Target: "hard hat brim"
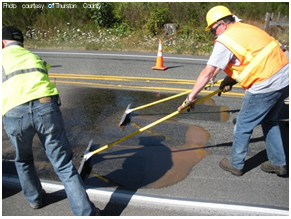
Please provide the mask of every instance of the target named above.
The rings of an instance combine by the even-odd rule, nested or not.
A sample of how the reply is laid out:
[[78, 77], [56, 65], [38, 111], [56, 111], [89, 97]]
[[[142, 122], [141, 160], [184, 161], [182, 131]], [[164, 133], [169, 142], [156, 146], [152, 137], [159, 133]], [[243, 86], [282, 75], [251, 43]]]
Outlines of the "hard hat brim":
[[205, 31], [210, 31], [211, 30], [210, 26], [207, 26], [205, 29]]
[[221, 18], [215, 22], [214, 22], [206, 27], [205, 30], [206, 31], [210, 31], [211, 30], [211, 26], [220, 20], [221, 20], [226, 17], [229, 16], [234, 16], [234, 14], [232, 13], [226, 16]]

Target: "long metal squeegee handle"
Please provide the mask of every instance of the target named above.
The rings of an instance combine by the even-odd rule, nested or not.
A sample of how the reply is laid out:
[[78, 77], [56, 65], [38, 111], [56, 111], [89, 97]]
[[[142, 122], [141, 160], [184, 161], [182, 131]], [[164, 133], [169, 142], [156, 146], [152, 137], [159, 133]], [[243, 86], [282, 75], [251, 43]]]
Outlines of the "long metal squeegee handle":
[[[161, 123], [171, 118], [188, 109], [190, 107], [187, 107], [179, 112], [178, 110], [156, 121], [144, 127], [143, 127], [136, 131], [120, 139], [102, 147], [91, 152], [87, 152], [84, 156], [85, 159], [87, 160], [92, 156], [102, 151], [119, 143], [142, 132], [143, 132]], [[195, 105], [199, 104], [200, 103], [213, 96], [222, 91], [223, 90], [219, 89], [196, 101], [195, 100]]]
[[[207, 95], [202, 98], [201, 98], [194, 102], [196, 103], [194, 103], [195, 105], [199, 104], [207, 99], [208, 99], [213, 96], [223, 91], [221, 90], [223, 89], [219, 89]], [[183, 109], [182, 111], [184, 111]]]
[[[186, 91], [182, 93], [177, 94], [163, 99], [157, 101], [144, 105], [131, 109], [128, 110], [131, 112], [138, 110], [143, 109], [150, 106], [163, 102], [173, 99], [177, 98], [178, 97], [183, 96], [187, 94], [191, 93], [192, 90], [187, 90], [189, 91]], [[218, 81], [213, 82], [213, 84], [217, 84], [222, 82], [224, 80], [222, 79], [220, 80], [216, 80]], [[207, 84], [205, 87], [205, 89], [211, 86], [211, 84]]]

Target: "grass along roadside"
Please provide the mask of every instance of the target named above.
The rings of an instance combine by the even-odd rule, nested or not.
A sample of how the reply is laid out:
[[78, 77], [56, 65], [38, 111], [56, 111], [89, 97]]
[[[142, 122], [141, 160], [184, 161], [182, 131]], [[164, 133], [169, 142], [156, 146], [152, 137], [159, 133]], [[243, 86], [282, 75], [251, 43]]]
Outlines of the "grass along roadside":
[[[157, 52], [159, 39], [163, 40], [163, 52], [170, 54], [178, 54], [201, 55], [209, 56], [211, 52], [214, 40], [210, 33], [198, 28], [190, 32], [187, 30], [179, 29], [176, 34], [169, 35], [161, 34], [155, 36], [147, 34], [141, 31], [129, 31], [119, 27], [107, 29], [92, 30], [84, 27], [84, 29], [71, 27], [68, 23], [67, 27], [60, 30], [56, 27], [46, 30], [34, 29], [25, 34], [25, 47], [29, 49], [62, 49], [85, 50], [116, 51], [143, 52]], [[273, 27], [271, 30], [271, 35], [277, 39], [282, 44], [286, 45], [289, 51], [289, 29], [281, 29], [277, 27]], [[263, 24], [253, 24], [259, 27]]]

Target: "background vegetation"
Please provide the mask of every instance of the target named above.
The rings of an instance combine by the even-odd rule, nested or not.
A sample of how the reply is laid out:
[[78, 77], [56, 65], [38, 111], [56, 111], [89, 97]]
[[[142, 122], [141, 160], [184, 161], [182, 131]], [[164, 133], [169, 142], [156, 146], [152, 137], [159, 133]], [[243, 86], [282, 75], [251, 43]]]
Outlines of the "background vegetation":
[[[250, 23], [263, 29], [265, 22], [265, 16], [266, 12], [274, 13], [274, 18], [276, 18], [280, 12], [280, 18], [289, 17], [289, 2], [230, 2], [226, 3], [196, 2], [105, 2], [101, 3], [91, 2], [97, 7], [89, 9], [83, 7], [84, 2], [71, 2], [71, 4], [75, 4], [78, 8], [68, 9], [55, 8], [53, 9], [48, 8], [48, 2], [38, 2], [35, 4], [44, 4], [43, 10], [39, 9], [22, 9], [22, 3], [16, 2], [17, 9], [2, 8], [2, 26], [14, 25], [21, 29], [25, 34], [25, 46], [29, 48], [52, 48], [75, 49], [128, 51], [151, 52], [156, 52], [159, 38], [163, 40], [163, 51], [167, 53], [202, 55], [207, 55], [211, 51], [213, 43], [213, 37], [209, 32], [205, 32], [206, 23], [205, 18], [207, 11], [212, 7], [218, 5], [225, 5], [234, 13], [246, 23]], [[282, 43], [289, 46], [289, 28], [283, 28], [273, 27], [270, 34], [276, 38]], [[173, 23], [178, 25], [178, 29], [176, 33], [172, 34], [166, 34], [164, 30], [164, 24]], [[33, 4], [33, 2], [27, 2], [24, 4]], [[66, 4], [62, 2], [59, 4]]]

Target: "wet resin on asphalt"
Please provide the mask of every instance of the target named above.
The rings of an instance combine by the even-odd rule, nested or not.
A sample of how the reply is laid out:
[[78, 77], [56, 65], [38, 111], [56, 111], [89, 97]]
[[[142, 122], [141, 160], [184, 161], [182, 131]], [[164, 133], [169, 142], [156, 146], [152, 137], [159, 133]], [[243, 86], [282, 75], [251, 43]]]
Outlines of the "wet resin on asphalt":
[[[160, 188], [172, 185], [185, 179], [196, 164], [210, 153], [203, 148], [207, 143], [211, 135], [202, 127], [179, 122], [183, 120], [206, 121], [227, 121], [229, 116], [228, 108], [224, 106], [216, 106], [213, 99], [209, 99], [196, 106], [195, 111], [184, 112], [148, 130], [122, 142], [93, 156], [90, 162], [91, 172], [85, 179], [85, 184], [95, 187], [121, 186], [127, 189], [148, 188]], [[133, 108], [150, 103], [175, 94], [163, 94], [152, 92], [100, 89], [96, 88], [72, 86], [60, 87], [62, 104], [61, 109], [63, 116], [66, 130], [74, 155], [73, 162], [78, 169], [89, 142], [93, 138], [93, 150], [113, 142], [175, 111], [187, 96], [181, 97], [131, 113], [131, 123], [126, 126], [124, 132], [117, 126], [128, 104]], [[39, 176], [43, 179], [58, 180], [51, 166], [39, 141], [36, 136], [33, 147], [35, 162]]]
[[[229, 116], [228, 108], [224, 106], [216, 106], [213, 99], [209, 99], [204, 102], [196, 106], [195, 111], [188, 112], [184, 112], [154, 127], [105, 150], [93, 156], [90, 162], [91, 170], [90, 174], [85, 178], [85, 184], [98, 187], [121, 186], [128, 189], [147, 188], [160, 188], [172, 185], [186, 178], [194, 166], [202, 159], [210, 153], [202, 148], [207, 144], [210, 134], [202, 127], [179, 122], [179, 120], [194, 120], [223, 121], [227, 121]], [[126, 126], [123, 132], [118, 126], [121, 118], [127, 106], [131, 103], [131, 108], [133, 108], [150, 103], [174, 94], [163, 94], [151, 92], [116, 90], [110, 90], [79, 87], [70, 98], [67, 98], [63, 108], [66, 125], [72, 144], [73, 149], [76, 157], [81, 157], [85, 151], [89, 141], [93, 139], [93, 143], [92, 150], [102, 147], [128, 135], [145, 126], [175, 111], [186, 97], [181, 97], [136, 111], [131, 114], [131, 123]], [[73, 101], [75, 106], [71, 106]]]

